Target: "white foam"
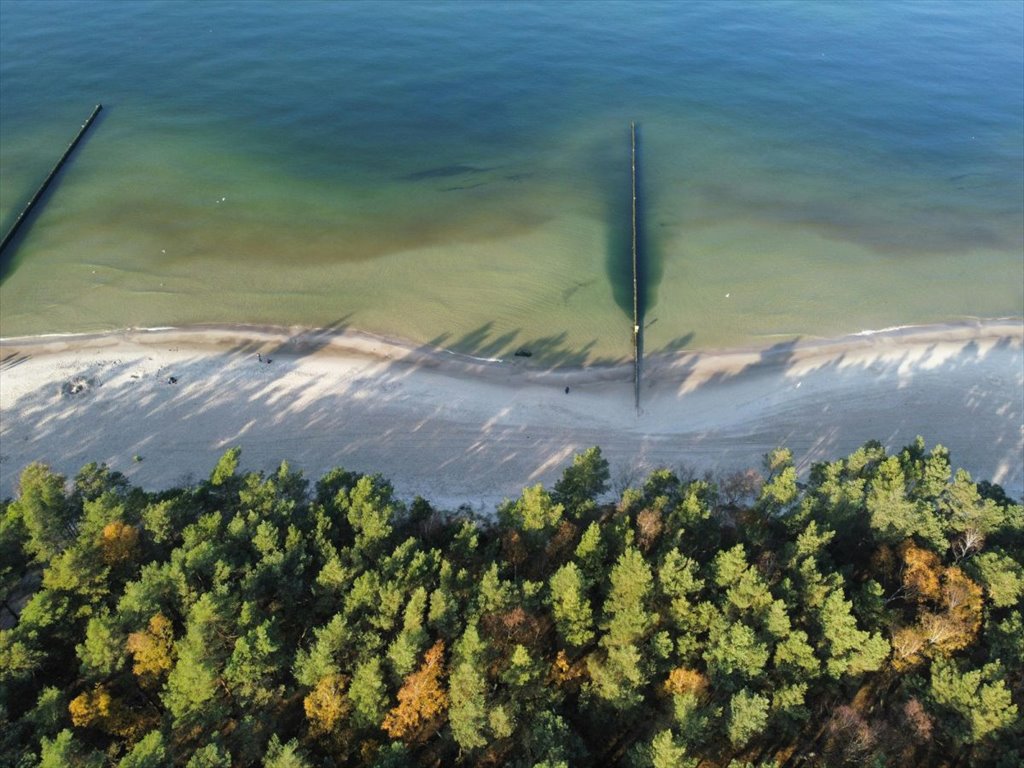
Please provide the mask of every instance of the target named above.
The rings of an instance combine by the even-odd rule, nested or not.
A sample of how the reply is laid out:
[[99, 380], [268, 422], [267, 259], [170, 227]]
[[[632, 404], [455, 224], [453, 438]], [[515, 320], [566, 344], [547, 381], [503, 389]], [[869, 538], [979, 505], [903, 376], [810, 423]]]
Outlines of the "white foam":
[[917, 328], [924, 327], [917, 325], [899, 325], [876, 329], [871, 329], [863, 330], [850, 335], [858, 337], [863, 336], [871, 336], [881, 334], [890, 333]]
[[478, 357], [450, 350], [444, 349], [443, 352], [454, 356], [479, 362], [500, 363], [504, 362], [504, 360], [500, 358], [494, 358]]

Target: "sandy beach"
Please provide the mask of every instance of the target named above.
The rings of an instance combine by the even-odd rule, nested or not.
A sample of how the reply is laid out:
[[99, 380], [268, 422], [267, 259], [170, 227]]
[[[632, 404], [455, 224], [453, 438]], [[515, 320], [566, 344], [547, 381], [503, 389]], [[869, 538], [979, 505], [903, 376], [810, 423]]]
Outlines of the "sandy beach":
[[1024, 494], [1024, 327], [1018, 319], [896, 329], [827, 340], [788, 342], [763, 349], [682, 353], [644, 360], [640, 413], [635, 410], [631, 366], [539, 371], [522, 358], [483, 361], [352, 332], [330, 333], [242, 327], [136, 330], [105, 334], [0, 339], [0, 497], [14, 495], [20, 470], [30, 461], [43, 461], [70, 477], [89, 460], [105, 462], [149, 490], [207, 476], [219, 455], [230, 446], [242, 446], [242, 469], [271, 471], [284, 459], [313, 480], [332, 466], [387, 475], [403, 499], [419, 494], [448, 509], [465, 503], [484, 514], [528, 484], [554, 482], [575, 452], [599, 444], [611, 464], [617, 490], [656, 467], [723, 473], [760, 465], [762, 454], [779, 444], [790, 448], [803, 471], [816, 461], [843, 455], [871, 438], [897, 449], [920, 435], [951, 448], [953, 464], [1002, 485], [1015, 498]]

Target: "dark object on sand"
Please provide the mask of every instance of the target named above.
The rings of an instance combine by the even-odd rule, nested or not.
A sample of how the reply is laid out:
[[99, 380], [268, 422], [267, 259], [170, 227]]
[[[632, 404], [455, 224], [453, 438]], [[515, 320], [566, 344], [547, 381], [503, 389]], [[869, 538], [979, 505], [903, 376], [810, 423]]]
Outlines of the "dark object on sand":
[[567, 386], [565, 388], [565, 394], [569, 394], [570, 390], [570, 388], [571, 387]]
[[76, 377], [64, 383], [61, 388], [62, 395], [77, 395], [82, 394], [89, 390], [92, 385], [92, 381], [82, 377]]
[[178, 380], [175, 376], [171, 376], [167, 379], [168, 384], [176, 384]]
[[514, 356], [519, 357], [532, 357], [532, 352], [524, 348], [519, 348], [514, 354]]
[[258, 362], [263, 362], [261, 353], [258, 352], [257, 355]]

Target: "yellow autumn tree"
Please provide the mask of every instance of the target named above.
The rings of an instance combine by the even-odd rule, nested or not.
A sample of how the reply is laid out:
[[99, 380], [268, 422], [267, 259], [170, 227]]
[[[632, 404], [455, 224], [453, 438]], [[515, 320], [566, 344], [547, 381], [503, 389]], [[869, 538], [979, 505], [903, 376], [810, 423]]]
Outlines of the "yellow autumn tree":
[[913, 667], [922, 660], [922, 653], [926, 645], [926, 638], [921, 625], [901, 627], [895, 631], [890, 641], [893, 650], [892, 663], [893, 668], [900, 671]]
[[442, 686], [444, 643], [439, 639], [426, 653], [419, 669], [407, 676], [397, 695], [398, 703], [385, 717], [380, 727], [394, 739], [400, 739], [408, 743], [420, 741], [432, 732], [430, 726], [435, 725], [448, 707], [448, 697]]
[[133, 671], [144, 687], [152, 687], [160, 682], [173, 666], [173, 628], [169, 619], [161, 613], [156, 613], [149, 621], [146, 629], [129, 635], [126, 642], [126, 648], [134, 658]]
[[347, 679], [341, 675], [331, 674], [320, 679], [314, 688], [305, 698], [303, 703], [306, 716], [310, 726], [310, 732], [314, 737], [332, 733], [338, 724], [346, 719], [352, 708], [344, 692]]
[[946, 569], [942, 575], [941, 600], [952, 629], [941, 649], [948, 653], [968, 647], [976, 640], [982, 622], [983, 600], [983, 589], [967, 576], [959, 567], [954, 566]]
[[155, 714], [130, 707], [113, 695], [107, 687], [101, 684], [73, 698], [68, 707], [73, 726], [94, 728], [133, 742], [155, 726]]
[[107, 565], [115, 566], [135, 559], [139, 551], [138, 540], [139, 534], [137, 528], [120, 521], [113, 521], [104, 526], [101, 536], [101, 546], [102, 558]]
[[559, 650], [552, 665], [550, 673], [550, 678], [555, 684], [560, 685], [585, 678], [587, 672], [585, 664], [583, 660], [578, 660], [572, 663], [564, 650]]
[[940, 596], [940, 577], [943, 569], [939, 557], [932, 551], [917, 546], [909, 539], [899, 546], [899, 553], [903, 564], [902, 571], [902, 583], [907, 595], [920, 601], [927, 600], [937, 600]]
[[98, 685], [91, 691], [84, 692], [71, 701], [68, 708], [74, 726], [82, 728], [89, 727], [105, 728], [112, 715], [113, 699], [104, 685]]
[[698, 671], [682, 667], [672, 669], [664, 683], [664, 690], [670, 695], [678, 695], [692, 693], [699, 699], [706, 693], [709, 681], [707, 677]]

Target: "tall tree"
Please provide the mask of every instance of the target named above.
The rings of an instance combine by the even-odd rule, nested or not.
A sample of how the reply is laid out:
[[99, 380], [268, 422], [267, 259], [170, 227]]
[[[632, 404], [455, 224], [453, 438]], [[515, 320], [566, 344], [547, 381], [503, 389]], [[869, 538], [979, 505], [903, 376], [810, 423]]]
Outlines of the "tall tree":
[[40, 562], [49, 562], [71, 542], [75, 533], [75, 511], [65, 495], [65, 477], [52, 472], [47, 466], [39, 463], [32, 463], [23, 470], [19, 480], [18, 495], [12, 506], [24, 525], [29, 538], [24, 548]]
[[560, 480], [556, 482], [552, 496], [555, 503], [563, 506], [573, 518], [578, 519], [595, 507], [597, 499], [607, 491], [610, 477], [609, 463], [604, 458], [599, 447], [592, 447], [574, 457], [571, 465], [565, 469]]
[[483, 668], [485, 645], [478, 633], [475, 624], [471, 623], [455, 646], [453, 664], [449, 682], [450, 709], [449, 720], [455, 740], [463, 750], [471, 750], [484, 746], [488, 739], [486, 726], [488, 708], [485, 694], [487, 685]]
[[576, 564], [571, 562], [566, 564], [553, 574], [550, 581], [550, 600], [554, 619], [559, 635], [569, 647], [580, 648], [590, 643], [594, 636], [594, 625], [593, 612], [584, 588], [583, 576]]
[[614, 706], [625, 707], [635, 706], [642, 697], [640, 692], [648, 679], [639, 643], [654, 626], [656, 618], [648, 611], [647, 602], [652, 591], [653, 577], [651, 569], [637, 549], [629, 547], [619, 558], [610, 574], [610, 590], [603, 607], [604, 617], [601, 626], [605, 633], [599, 642], [603, 653], [591, 656], [588, 661], [593, 690], [597, 696]]

